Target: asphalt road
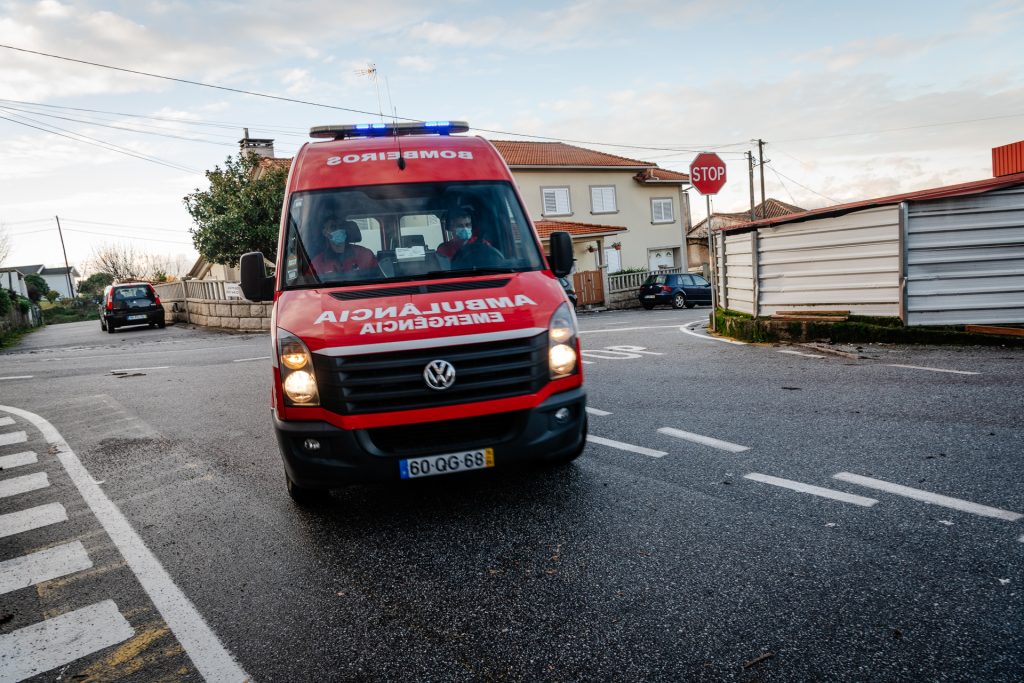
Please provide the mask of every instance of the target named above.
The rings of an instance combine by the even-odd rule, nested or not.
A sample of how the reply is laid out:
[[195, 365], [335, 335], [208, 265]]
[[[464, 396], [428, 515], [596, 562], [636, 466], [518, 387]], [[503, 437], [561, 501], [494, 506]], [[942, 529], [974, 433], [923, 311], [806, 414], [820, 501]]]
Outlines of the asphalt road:
[[1024, 675], [1024, 476], [1024, 353], [1008, 349], [870, 346], [841, 357], [802, 347], [729, 344], [702, 334], [707, 310], [658, 310], [581, 315], [592, 442], [570, 467], [342, 490], [317, 509], [298, 509], [288, 499], [269, 416], [269, 344], [266, 335], [234, 335], [176, 326], [102, 333], [97, 323], [58, 325], [34, 333], [0, 356], [0, 660], [0, 680], [16, 680], [47, 664], [37, 680], [288, 680], [761, 680], [1020, 680]]

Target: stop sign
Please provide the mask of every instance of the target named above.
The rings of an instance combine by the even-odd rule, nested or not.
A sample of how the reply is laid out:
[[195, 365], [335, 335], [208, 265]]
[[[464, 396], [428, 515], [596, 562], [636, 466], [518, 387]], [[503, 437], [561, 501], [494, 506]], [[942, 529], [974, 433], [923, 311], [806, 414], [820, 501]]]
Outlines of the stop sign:
[[713, 153], [701, 153], [693, 161], [690, 166], [690, 177], [692, 186], [700, 193], [704, 195], [717, 194], [726, 182], [726, 165], [718, 155]]

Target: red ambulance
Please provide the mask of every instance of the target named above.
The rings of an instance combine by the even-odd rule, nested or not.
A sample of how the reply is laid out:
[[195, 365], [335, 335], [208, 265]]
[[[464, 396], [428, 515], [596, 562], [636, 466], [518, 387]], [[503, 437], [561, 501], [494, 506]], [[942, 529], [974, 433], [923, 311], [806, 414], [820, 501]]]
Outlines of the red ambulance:
[[432, 122], [316, 127], [310, 136], [330, 140], [303, 145], [294, 159], [287, 184], [275, 274], [267, 277], [262, 253], [249, 253], [241, 258], [242, 288], [247, 299], [274, 302], [272, 319], [274, 423], [291, 497], [304, 503], [346, 483], [410, 479], [492, 468], [499, 470], [524, 462], [567, 462], [577, 457], [585, 446], [587, 425], [576, 316], [559, 281], [572, 267], [572, 245], [567, 232], [551, 234], [551, 254], [546, 257], [505, 162], [492, 145], [482, 138], [452, 134], [469, 131], [466, 122]]

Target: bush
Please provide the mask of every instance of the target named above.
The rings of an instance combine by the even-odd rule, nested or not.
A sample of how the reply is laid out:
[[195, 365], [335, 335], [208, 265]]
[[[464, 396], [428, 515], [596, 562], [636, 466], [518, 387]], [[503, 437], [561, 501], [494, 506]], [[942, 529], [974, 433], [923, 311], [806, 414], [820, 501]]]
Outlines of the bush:
[[28, 314], [31, 308], [31, 301], [24, 297], [18, 297], [18, 304], [20, 311], [24, 314]]
[[0, 316], [6, 316], [11, 309], [11, 299], [7, 291], [8, 290], [0, 289]]

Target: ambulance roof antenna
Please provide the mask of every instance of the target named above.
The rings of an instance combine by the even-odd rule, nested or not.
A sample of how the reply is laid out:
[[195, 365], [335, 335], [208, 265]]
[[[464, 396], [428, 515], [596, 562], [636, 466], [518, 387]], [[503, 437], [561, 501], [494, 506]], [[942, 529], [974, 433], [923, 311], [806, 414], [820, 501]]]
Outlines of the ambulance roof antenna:
[[406, 161], [402, 149], [400, 136], [398, 135], [397, 126], [397, 111], [393, 104], [388, 80], [385, 76], [385, 82], [387, 94], [393, 117], [393, 122], [394, 138], [398, 148], [398, 155], [397, 164], [400, 171], [404, 171], [406, 167]]

